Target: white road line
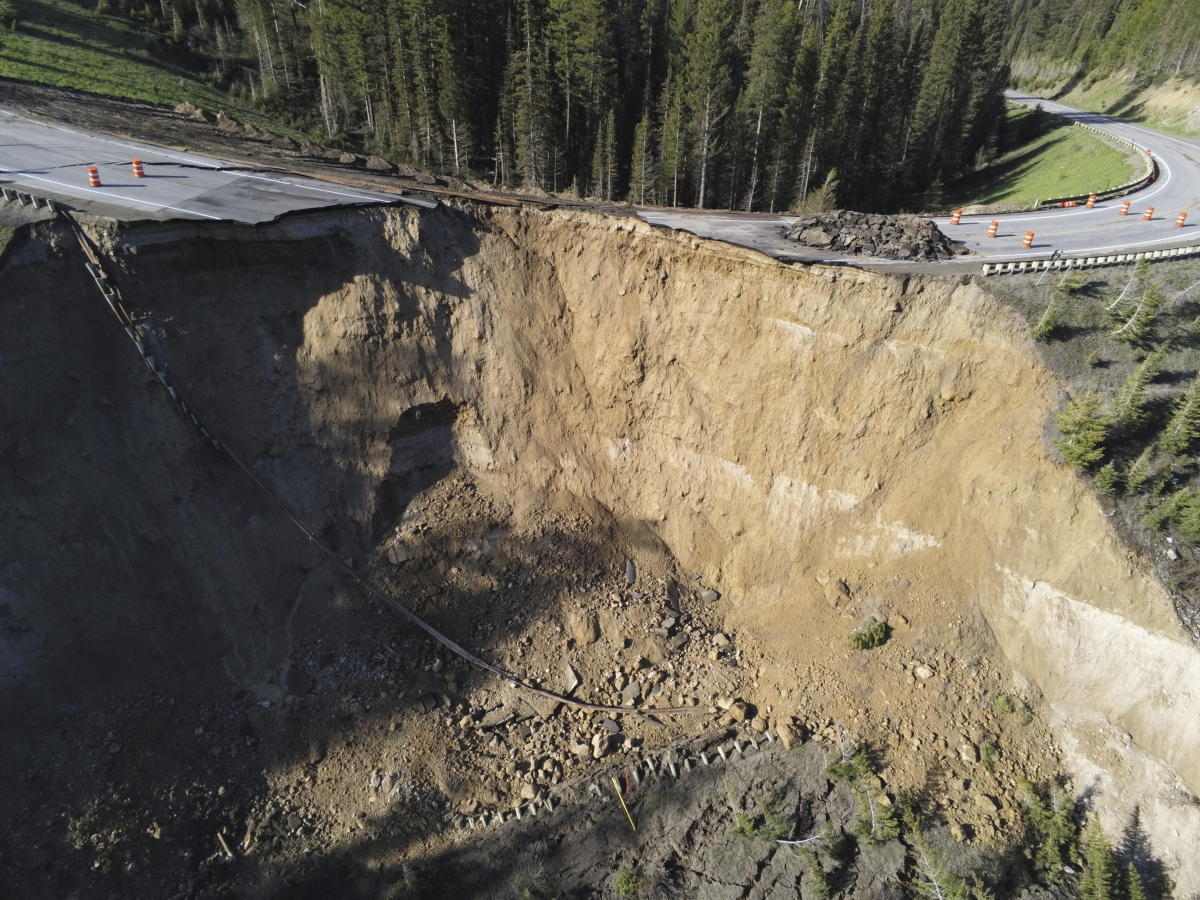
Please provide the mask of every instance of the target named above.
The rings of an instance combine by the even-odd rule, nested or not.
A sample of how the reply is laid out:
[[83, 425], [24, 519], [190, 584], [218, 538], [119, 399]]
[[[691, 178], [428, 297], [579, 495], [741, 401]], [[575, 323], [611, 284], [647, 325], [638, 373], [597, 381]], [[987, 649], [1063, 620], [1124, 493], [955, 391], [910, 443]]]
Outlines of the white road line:
[[[1133, 244], [1127, 243], [1110, 245], [1104, 247], [1082, 248], [1062, 248], [1063, 252], [1074, 256], [1080, 254], [1091, 254], [1108, 251], [1118, 251], [1130, 253], [1141, 252], [1140, 248], [1156, 244], [1167, 243], [1180, 240], [1179, 236], [1174, 236], [1153, 241], [1146, 241]], [[1046, 250], [1038, 253], [1014, 255], [999, 257], [981, 257], [980, 262], [986, 262], [1016, 260], [1040, 258], [1046, 255]], [[1182, 245], [1183, 246], [1195, 246], [1188, 244]]]
[[369, 202], [390, 202], [391, 198], [387, 195], [368, 195], [322, 188], [258, 174], [238, 171], [231, 171], [204, 158], [181, 154], [142, 144], [128, 142], [79, 131], [55, 124], [43, 122], [17, 114], [9, 113], [14, 118], [21, 119], [35, 126], [42, 126], [75, 135], [86, 140], [110, 144], [127, 149], [132, 149], [147, 155], [160, 155], [219, 172], [224, 172], [234, 178], [241, 177], [266, 181], [301, 189], [351, 198]]
[[[996, 214], [995, 220], [1009, 223], [1035, 221], [1046, 219], [1062, 219], [1073, 216], [1094, 214], [1113, 211], [1115, 207], [1106, 206], [1090, 209], [1086, 209], [1074, 212], [1064, 212], [1060, 213], [1052, 212], [1031, 216], [1015, 216], [1007, 217], [1003, 214]], [[1171, 168], [1162, 158], [1158, 157], [1159, 164], [1167, 171], [1166, 178], [1162, 179], [1161, 184], [1152, 193], [1136, 198], [1139, 204], [1149, 200], [1168, 187], [1173, 175]], [[993, 220], [989, 219], [965, 219], [959, 224], [982, 224]], [[933, 220], [939, 224], [943, 222], [949, 224], [950, 220], [947, 216]]]
[[24, 177], [48, 183], [65, 189], [68, 194], [79, 191], [115, 198], [131, 203], [153, 207], [157, 209], [165, 209], [214, 220], [220, 221], [221, 217], [183, 208], [127, 196], [107, 191], [65, 183], [40, 176], [24, 173], [19, 173]]
[[317, 187], [306, 183], [302, 184], [277, 178], [243, 172], [231, 173], [247, 178], [272, 182], [300, 189], [349, 197], [370, 202], [391, 202], [392, 198], [390, 195], [377, 195], [373, 196]]

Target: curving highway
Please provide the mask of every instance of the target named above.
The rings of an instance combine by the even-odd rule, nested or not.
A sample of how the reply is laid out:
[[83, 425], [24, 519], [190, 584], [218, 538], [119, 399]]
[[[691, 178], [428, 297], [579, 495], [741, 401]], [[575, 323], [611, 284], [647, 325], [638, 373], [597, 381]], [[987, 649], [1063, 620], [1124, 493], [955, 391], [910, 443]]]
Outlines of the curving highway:
[[[780, 259], [878, 267], [904, 271], [970, 271], [985, 263], [1044, 259], [1057, 250], [1069, 255], [1122, 253], [1200, 243], [1200, 142], [1172, 136], [1052, 102], [1009, 92], [1009, 100], [1031, 105], [1040, 103], [1047, 111], [1149, 148], [1159, 163], [1159, 179], [1145, 188], [1121, 198], [1099, 201], [1093, 209], [1081, 207], [996, 215], [966, 216], [956, 225], [947, 218], [935, 219], [940, 228], [973, 254], [941, 263], [913, 263], [833, 254], [803, 247], [784, 238], [781, 232], [795, 217], [726, 211], [638, 208], [635, 213], [649, 223], [755, 249]], [[10, 187], [63, 202], [74, 208], [121, 218], [197, 219], [263, 222], [290, 211], [340, 205], [403, 202], [421, 206], [436, 206], [434, 200], [368, 189], [247, 165], [234, 165], [205, 156], [48, 122], [0, 109], [0, 188]], [[145, 178], [134, 177], [129, 163], [135, 156], [144, 162]], [[98, 167], [101, 185], [89, 184], [87, 166]], [[1001, 223], [996, 238], [986, 236], [991, 220]], [[1132, 200], [1130, 215], [1119, 215], [1122, 200]], [[1028, 231], [1035, 232], [1031, 249], [1020, 246]], [[1174, 227], [1179, 212], [1189, 213], [1184, 227]], [[1147, 207], [1155, 207], [1152, 219], [1142, 217]]]
[[[1086, 125], [1132, 142], [1152, 153], [1159, 166], [1159, 179], [1142, 190], [1112, 199], [1100, 201], [1091, 209], [1080, 207], [998, 215], [964, 216], [959, 225], [951, 225], [949, 217], [934, 219], [942, 230], [988, 260], [1026, 260], [1045, 257], [1048, 252], [1059, 250], [1072, 255], [1107, 253], [1157, 249], [1200, 241], [1200, 144], [1046, 100], [1008, 92], [1009, 100], [1031, 106], [1040, 103], [1045, 110], [1073, 122]], [[1019, 244], [1027, 231], [1035, 232], [1033, 248], [1025, 251]], [[985, 234], [992, 219], [1000, 222], [998, 238], [990, 239]], [[1182, 228], [1174, 226], [1178, 213], [1187, 212], [1189, 217]], [[1119, 210], [1123, 201], [1131, 201], [1130, 214], [1122, 217]], [[1147, 221], [1142, 217], [1148, 208], [1154, 208], [1153, 218]], [[1108, 186], [1100, 184], [1093, 189], [1100, 191]]]
[[[965, 216], [954, 226], [948, 217], [934, 218], [939, 227], [953, 239], [961, 242], [974, 255], [941, 263], [914, 263], [838, 255], [802, 247], [781, 237], [780, 228], [797, 220], [790, 216], [650, 208], [639, 208], [638, 215], [648, 222], [755, 249], [781, 259], [874, 266], [912, 271], [977, 269], [980, 263], [1045, 259], [1056, 250], [1071, 255], [1157, 250], [1200, 242], [1200, 142], [1171, 136], [1050, 101], [1009, 92], [1009, 100], [1030, 105], [1040, 103], [1046, 111], [1134, 142], [1151, 152], [1160, 165], [1158, 180], [1141, 190], [1115, 199], [1100, 201], [1091, 209], [1080, 207], [1019, 213]], [[1033, 247], [1027, 250], [1020, 245], [1028, 231], [1034, 231]], [[990, 221], [1000, 222], [996, 238], [986, 236]], [[1174, 227], [1179, 212], [1189, 213], [1184, 228]], [[1132, 201], [1129, 216], [1118, 214], [1123, 200]], [[1149, 222], [1142, 218], [1145, 210], [1153, 205], [1155, 212]], [[1101, 184], [1094, 189], [1099, 192], [1109, 186]]]

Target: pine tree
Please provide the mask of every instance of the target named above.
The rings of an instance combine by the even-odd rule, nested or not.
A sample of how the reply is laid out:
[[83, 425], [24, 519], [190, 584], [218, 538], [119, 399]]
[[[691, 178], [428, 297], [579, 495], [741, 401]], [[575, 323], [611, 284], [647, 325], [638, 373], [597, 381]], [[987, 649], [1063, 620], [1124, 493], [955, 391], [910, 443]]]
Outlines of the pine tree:
[[785, 104], [787, 80], [791, 69], [791, 53], [794, 36], [794, 4], [789, 0], [764, 0], [754, 24], [754, 35], [746, 77], [746, 86], [739, 99], [738, 120], [750, 154], [748, 179], [742, 205], [748, 211], [756, 206], [761, 189], [764, 161], [774, 138], [776, 124]]
[[1136, 346], [1143, 343], [1153, 327], [1164, 298], [1157, 285], [1151, 284], [1146, 287], [1128, 319], [1111, 333], [1111, 337]]
[[1059, 299], [1057, 293], [1053, 293], [1041, 316], [1032, 330], [1032, 335], [1038, 342], [1048, 342], [1053, 335], [1058, 323], [1058, 311]]
[[1147, 895], [1143, 881], [1139, 872], [1133, 863], [1128, 863], [1126, 871], [1126, 876], [1127, 894], [1128, 900], [1147, 900]]
[[1147, 446], [1131, 464], [1124, 479], [1127, 491], [1131, 493], [1138, 491], [1150, 478], [1153, 473], [1152, 464], [1154, 446]]
[[722, 136], [724, 124], [730, 105], [729, 40], [733, 25], [733, 0], [698, 0], [694, 27], [686, 43], [683, 89], [688, 101], [690, 129], [695, 138], [694, 150], [697, 176], [696, 207], [707, 207], [716, 159], [723, 149]]
[[656, 199], [654, 180], [654, 148], [651, 143], [652, 131], [649, 108], [646, 107], [634, 130], [629, 187], [627, 198], [629, 202], [637, 204], [655, 203]]
[[[845, 73], [847, 59], [853, 35], [853, 3], [849, 0], [835, 0], [833, 15], [821, 46], [815, 84], [811, 92], [810, 131], [804, 153], [796, 196], [799, 204], [803, 204], [820, 181], [836, 164], [837, 145], [846, 129], [845, 122], [836, 119], [839, 88]], [[830, 160], [828, 164], [822, 162], [822, 158]]]
[[799, 852], [805, 871], [805, 897], [811, 897], [817, 900], [829, 900], [832, 892], [831, 886], [817, 853], [809, 847], [802, 847]]
[[660, 141], [660, 160], [658, 168], [658, 194], [667, 205], [678, 206], [688, 184], [689, 178], [686, 149], [687, 141], [683, 95], [678, 85], [669, 77], [663, 89], [662, 106], [664, 112]]
[[937, 900], [970, 900], [972, 893], [966, 880], [949, 870], [924, 837], [915, 815], [906, 815], [907, 841], [916, 877], [912, 886], [915, 896]]
[[1138, 365], [1122, 385], [1113, 401], [1108, 414], [1109, 423], [1114, 436], [1126, 436], [1137, 430], [1145, 421], [1145, 411], [1146, 391], [1149, 384], [1160, 372], [1167, 348], [1165, 344], [1160, 346]]
[[[562, 103], [561, 130], [558, 142], [565, 150], [567, 171], [573, 172], [591, 160], [594, 167], [597, 154], [604, 158], [608, 153], [599, 145], [612, 134], [604, 131], [606, 117], [613, 105], [616, 94], [616, 65], [614, 23], [610, 4], [604, 0], [549, 0], [546, 34], [553, 61], [554, 76]], [[603, 196], [607, 185], [593, 182], [589, 189], [595, 196]]]
[[1084, 871], [1080, 881], [1077, 895], [1080, 900], [1115, 900], [1119, 889], [1119, 868], [1108, 841], [1099, 825], [1093, 825], [1085, 850]]
[[1104, 411], [1101, 398], [1096, 393], [1089, 393], [1070, 400], [1067, 406], [1056, 418], [1060, 436], [1054, 440], [1054, 444], [1068, 464], [1080, 469], [1088, 469], [1105, 455], [1102, 447], [1109, 423]]
[[924, 174], [920, 181], [928, 183], [936, 175], [957, 175], [960, 169], [961, 147], [961, 126], [964, 121], [970, 86], [967, 70], [967, 58], [971, 50], [974, 0], [948, 0], [942, 11], [920, 87], [912, 118], [912, 139], [908, 151], [914, 168]]
[[1118, 477], [1114, 463], [1110, 461], [1099, 469], [1096, 474], [1093, 484], [1094, 488], [1099, 495], [1106, 496], [1115, 493], [1118, 485], [1117, 481]]
[[900, 828], [896, 813], [890, 802], [878, 789], [870, 758], [866, 751], [861, 748], [853, 753], [843, 750], [842, 758], [827, 768], [827, 774], [831, 779], [848, 782], [854, 790], [859, 806], [859, 815], [853, 831], [860, 842], [867, 846], [885, 842], [898, 836]]
[[1181, 456], [1186, 453], [1200, 436], [1200, 375], [1192, 382], [1177, 402], [1171, 418], [1159, 438], [1159, 444], [1165, 452], [1174, 456]]
[[1078, 830], [1074, 817], [1073, 805], [1064, 791], [1056, 786], [1051, 786], [1048, 797], [1026, 779], [1019, 779], [1021, 806], [1036, 843], [1033, 854], [1035, 867], [1043, 875], [1054, 881], [1061, 877], [1063, 864], [1073, 861]]
[[515, 167], [523, 186], [535, 188], [555, 187], [551, 181], [552, 159], [554, 152], [550, 84], [545, 46], [542, 0], [520, 0], [520, 45], [510, 59], [511, 82], [515, 95]]

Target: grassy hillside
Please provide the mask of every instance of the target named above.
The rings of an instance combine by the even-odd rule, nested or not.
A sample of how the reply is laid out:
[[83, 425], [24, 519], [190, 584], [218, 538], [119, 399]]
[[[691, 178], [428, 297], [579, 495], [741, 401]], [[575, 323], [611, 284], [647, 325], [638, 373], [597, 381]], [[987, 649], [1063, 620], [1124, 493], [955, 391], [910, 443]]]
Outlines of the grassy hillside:
[[1200, 135], [1200, 84], [1193, 80], [1177, 79], [1156, 82], [1140, 81], [1123, 72], [1100, 80], [1080, 83], [1061, 97], [1062, 102], [1140, 124], [1165, 132], [1188, 136]]
[[98, 13], [68, 0], [20, 0], [18, 29], [0, 34], [0, 76], [171, 105], [185, 100], [210, 111], [224, 110], [237, 119], [267, 125], [271, 121], [246, 103], [240, 102], [196, 74], [172, 63], [150, 33], [131, 21]]
[[1028, 208], [1039, 200], [1103, 190], [1131, 180], [1136, 170], [1136, 158], [1086, 131], [1066, 124], [1061, 119], [1042, 115], [1026, 107], [1013, 107], [1008, 110], [1008, 132], [1018, 137], [1018, 143], [989, 167], [947, 189], [945, 207], [986, 206], [997, 211]]

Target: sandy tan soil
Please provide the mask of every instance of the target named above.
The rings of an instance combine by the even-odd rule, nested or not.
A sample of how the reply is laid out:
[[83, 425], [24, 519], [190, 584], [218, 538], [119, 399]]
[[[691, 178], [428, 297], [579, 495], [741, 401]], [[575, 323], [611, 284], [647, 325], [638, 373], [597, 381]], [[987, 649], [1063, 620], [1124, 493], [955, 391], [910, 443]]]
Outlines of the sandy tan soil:
[[[193, 225], [94, 226], [127, 301], [153, 324], [147, 335], [199, 412], [329, 543], [460, 642], [552, 688], [567, 689], [567, 663], [581, 681], [575, 695], [615, 704], [696, 705], [701, 715], [655, 722], [532, 706], [350, 593], [304, 541], [181, 421], [107, 316], [64, 232], [45, 229], [16, 250], [3, 274], [8, 329], [0, 353], [11, 379], [31, 389], [5, 398], [2, 491], [14, 499], [0, 521], [13, 561], [2, 570], [4, 713], [30, 723], [0, 759], [18, 814], [3, 847], [7, 876], [49, 895], [88, 887], [89, 896], [299, 896], [340, 878], [367, 896], [408, 861], [454, 846], [456, 816], [507, 807], [589, 771], [727, 723], [726, 704], [740, 698], [757, 707], [748, 725], [874, 744], [887, 792], [922, 792], [965, 841], [987, 844], [1016, 834], [1016, 777], [1046, 779], [1060, 770], [1046, 721], [1078, 711], [1101, 719], [1100, 748], [1119, 725], [1135, 749], [1171, 763], [1189, 780], [1192, 738], [1171, 708], [1187, 685], [1138, 686], [1166, 692], [1161, 710], [1134, 708], [1097, 687], [1110, 675], [1071, 603], [1103, 614], [1113, 641], [1135, 630], [1185, 670], [1192, 664], [1166, 595], [1120, 543], [1084, 485], [1051, 458], [1041, 436], [1057, 385], [1032, 352], [1022, 323], [970, 283], [789, 267], [631, 222], [573, 213], [466, 209], [328, 212], [258, 228]], [[848, 633], [874, 615], [892, 625], [892, 640], [871, 652], [850, 649]]]

